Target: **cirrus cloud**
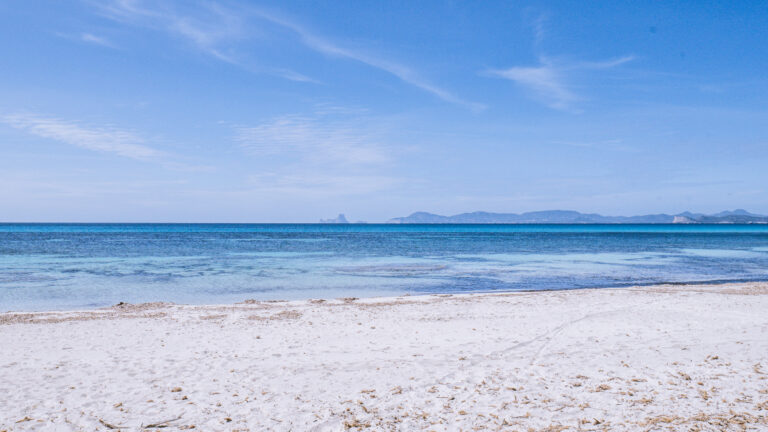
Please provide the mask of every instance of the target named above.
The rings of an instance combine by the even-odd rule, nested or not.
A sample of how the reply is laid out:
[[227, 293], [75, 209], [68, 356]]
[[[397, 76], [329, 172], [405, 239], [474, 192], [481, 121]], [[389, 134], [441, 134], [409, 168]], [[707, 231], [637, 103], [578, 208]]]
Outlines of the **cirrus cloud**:
[[22, 130], [30, 134], [40, 137], [50, 139], [93, 151], [108, 153], [139, 160], [146, 160], [162, 156], [162, 152], [144, 144], [144, 140], [131, 132], [110, 127], [88, 127], [73, 121], [25, 113], [15, 113], [0, 117], [0, 121], [14, 128]]
[[583, 98], [572, 90], [569, 84], [569, 72], [581, 70], [598, 70], [609, 69], [624, 64], [633, 60], [635, 56], [628, 56], [600, 61], [586, 61], [569, 63], [559, 62], [542, 55], [539, 59], [539, 65], [533, 66], [519, 66], [502, 69], [490, 70], [485, 73], [488, 75], [508, 79], [525, 88], [538, 100], [550, 108], [565, 111], [576, 111], [575, 104]]

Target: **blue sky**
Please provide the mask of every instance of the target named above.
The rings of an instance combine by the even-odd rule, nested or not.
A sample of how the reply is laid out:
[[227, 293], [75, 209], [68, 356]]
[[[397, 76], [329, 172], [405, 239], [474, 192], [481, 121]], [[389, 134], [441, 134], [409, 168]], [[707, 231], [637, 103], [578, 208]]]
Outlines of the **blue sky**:
[[738, 207], [768, 214], [768, 7], [758, 2], [604, 2], [272, 1], [30, 1], [0, 2], [0, 221], [102, 221], [311, 222], [343, 212], [352, 220], [380, 221], [421, 210], [447, 214], [478, 210], [502, 212], [567, 209], [618, 215], [684, 211], [713, 212]]

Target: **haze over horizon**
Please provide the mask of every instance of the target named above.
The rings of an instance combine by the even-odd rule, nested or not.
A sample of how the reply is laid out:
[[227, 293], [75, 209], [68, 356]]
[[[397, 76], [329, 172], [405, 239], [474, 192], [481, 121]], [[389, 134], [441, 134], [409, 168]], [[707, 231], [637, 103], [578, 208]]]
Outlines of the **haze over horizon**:
[[0, 222], [312, 222], [344, 213], [352, 220], [382, 221], [420, 211], [449, 215], [477, 211], [512, 213], [557, 209], [613, 215], [677, 214], [686, 211], [709, 214], [739, 208], [768, 215], [768, 76], [768, 9], [751, 2], [724, 5], [714, 2], [660, 4], [655, 2], [586, 4], [551, 1], [511, 3], [499, 1], [476, 3], [408, 2], [200, 1], [87, 0], [68, 2], [35, 0], [0, 3]]

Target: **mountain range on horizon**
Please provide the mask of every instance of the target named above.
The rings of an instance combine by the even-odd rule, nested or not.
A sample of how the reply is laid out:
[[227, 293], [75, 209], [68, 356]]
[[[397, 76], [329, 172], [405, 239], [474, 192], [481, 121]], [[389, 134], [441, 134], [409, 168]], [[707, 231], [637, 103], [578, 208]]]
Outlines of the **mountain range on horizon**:
[[655, 214], [632, 216], [606, 216], [594, 213], [584, 213], [568, 210], [555, 210], [528, 212], [519, 214], [511, 213], [493, 213], [480, 211], [449, 216], [445, 216], [426, 212], [416, 212], [408, 216], [390, 219], [385, 223], [398, 224], [634, 224], [652, 224], [685, 223], [693, 224], [704, 223], [749, 224], [753, 223], [768, 224], [768, 216], [751, 213], [742, 209], [737, 209], [732, 211], [724, 211], [713, 214], [693, 213], [688, 211], [677, 214]]

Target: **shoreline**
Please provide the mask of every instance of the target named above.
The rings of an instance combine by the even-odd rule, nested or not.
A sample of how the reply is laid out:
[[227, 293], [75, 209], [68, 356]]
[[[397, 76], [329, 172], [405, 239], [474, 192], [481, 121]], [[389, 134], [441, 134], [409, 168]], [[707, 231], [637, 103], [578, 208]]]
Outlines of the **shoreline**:
[[0, 311], [0, 316], [10, 314], [36, 314], [77, 312], [82, 313], [95, 312], [112, 309], [121, 305], [135, 307], [140, 307], [146, 305], [157, 305], [191, 307], [224, 307], [232, 305], [262, 303], [296, 303], [294, 304], [342, 301], [349, 298], [363, 301], [384, 301], [394, 299], [402, 299], [426, 297], [474, 296], [491, 295], [504, 295], [524, 293], [567, 292], [589, 290], [607, 290], [640, 289], [648, 287], [659, 287], [664, 286], [677, 287], [700, 286], [712, 286], [750, 284], [768, 284], [768, 277], [755, 279], [724, 279], [701, 281], [666, 282], [653, 282], [634, 284], [630, 283], [626, 284], [598, 286], [587, 286], [570, 288], [501, 290], [449, 292], [445, 293], [425, 292], [396, 295], [351, 297], [288, 299], [270, 299], [266, 300], [250, 299], [229, 303], [204, 302], [198, 303], [180, 303], [169, 301], [125, 302], [121, 301], [115, 304], [99, 306], [55, 309], [24, 309]]
[[603, 430], [730, 429], [768, 427], [768, 282], [749, 283], [668, 285], [540, 291], [443, 294], [327, 300], [252, 301], [223, 305], [128, 304], [93, 310], [0, 313], [0, 346], [13, 348], [0, 350], [0, 431], [20, 431], [60, 427], [64, 430], [147, 429], [149, 424], [173, 430], [352, 430], [457, 430], [464, 429]]

